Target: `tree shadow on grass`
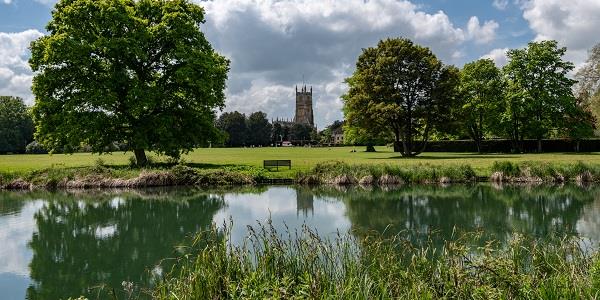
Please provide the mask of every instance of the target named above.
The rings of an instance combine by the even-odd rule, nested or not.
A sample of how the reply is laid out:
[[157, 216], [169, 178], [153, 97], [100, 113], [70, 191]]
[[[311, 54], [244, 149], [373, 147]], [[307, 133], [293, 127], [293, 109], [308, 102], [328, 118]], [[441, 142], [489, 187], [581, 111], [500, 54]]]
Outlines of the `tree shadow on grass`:
[[[153, 163], [149, 165], [144, 167], [140, 167], [121, 164], [122, 165], [106, 165], [109, 169], [122, 170], [133, 169], [131, 170], [140, 169], [144, 169], [148, 168], [153, 169], [169, 169], [179, 164], [163, 162], [159, 162], [157, 163]], [[182, 165], [189, 167], [197, 169], [218, 169], [228, 167], [235, 167], [240, 165], [232, 164], [221, 164], [199, 163], [185, 163]]]

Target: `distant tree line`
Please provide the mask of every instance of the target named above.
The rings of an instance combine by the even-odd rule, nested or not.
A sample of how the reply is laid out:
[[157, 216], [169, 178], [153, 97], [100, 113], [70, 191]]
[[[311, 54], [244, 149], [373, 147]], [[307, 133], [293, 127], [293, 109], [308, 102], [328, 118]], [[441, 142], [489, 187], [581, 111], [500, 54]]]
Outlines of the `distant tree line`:
[[575, 76], [579, 81], [569, 78], [568, 74], [574, 69], [573, 63], [562, 60], [567, 48], [560, 48], [556, 41], [530, 42], [526, 48], [507, 51], [508, 64], [500, 69], [489, 59], [482, 59], [466, 64], [461, 70], [451, 65], [444, 65], [428, 48], [417, 45], [407, 39], [384, 39], [375, 47], [364, 49], [357, 62], [355, 73], [346, 80], [350, 90], [342, 97], [344, 102], [345, 130], [348, 141], [367, 144], [383, 140], [392, 142], [395, 150], [405, 156], [415, 156], [422, 152], [430, 140], [471, 138], [480, 152], [483, 139], [502, 138], [512, 141], [513, 151], [522, 152], [521, 145], [525, 139], [537, 140], [537, 152], [543, 152], [542, 140], [550, 138], [564, 138], [576, 141], [593, 136], [594, 131], [600, 105], [599, 87], [600, 77], [600, 46], [594, 47], [587, 65]]
[[225, 112], [216, 120], [216, 127], [220, 129], [223, 135], [223, 145], [227, 147], [241, 147], [279, 145], [284, 141], [291, 141], [297, 144], [308, 143], [316, 140], [316, 134], [311, 126], [302, 124], [286, 124], [278, 122], [269, 123], [266, 113], [260, 111], [252, 113], [248, 116], [235, 110], [234, 112]]

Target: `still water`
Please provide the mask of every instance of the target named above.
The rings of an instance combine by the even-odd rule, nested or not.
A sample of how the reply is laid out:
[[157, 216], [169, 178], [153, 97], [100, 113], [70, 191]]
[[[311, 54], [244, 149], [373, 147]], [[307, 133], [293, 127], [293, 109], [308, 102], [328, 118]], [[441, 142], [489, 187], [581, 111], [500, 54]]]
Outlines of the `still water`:
[[231, 243], [241, 243], [248, 232], [246, 227], [270, 219], [277, 230], [296, 230], [305, 224], [325, 236], [338, 232], [360, 235], [377, 232], [391, 235], [404, 230], [416, 244], [430, 238], [432, 231], [440, 242], [458, 231], [482, 230], [484, 237], [505, 241], [515, 232], [541, 237], [554, 233], [580, 236], [595, 243], [600, 240], [600, 187], [554, 186], [503, 187], [482, 184], [478, 185], [426, 186], [413, 186], [390, 190], [354, 188], [340, 189], [329, 187], [312, 188], [288, 186], [254, 187], [223, 190], [169, 189], [112, 191], [0, 192], [0, 299], [58, 299], [86, 295], [92, 299], [103, 298], [113, 289], [123, 291], [122, 281], [151, 286], [153, 279], [165, 272], [163, 259], [176, 257], [175, 247], [187, 243], [193, 233], [232, 221]]

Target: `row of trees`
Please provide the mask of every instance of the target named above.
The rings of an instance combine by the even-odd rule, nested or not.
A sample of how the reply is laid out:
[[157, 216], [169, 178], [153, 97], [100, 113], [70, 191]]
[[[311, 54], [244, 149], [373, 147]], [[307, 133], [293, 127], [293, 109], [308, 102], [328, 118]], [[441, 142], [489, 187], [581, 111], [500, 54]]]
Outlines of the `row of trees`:
[[417, 45], [406, 39], [388, 39], [379, 42], [377, 47], [364, 49], [358, 60], [355, 73], [346, 80], [350, 88], [343, 98], [346, 121], [345, 129], [351, 139], [368, 143], [377, 140], [394, 140], [394, 150], [405, 156], [415, 156], [422, 152], [430, 138], [454, 138], [471, 137], [480, 151], [481, 141], [486, 138], [497, 137], [507, 138], [513, 141], [513, 148], [518, 152], [523, 139], [537, 139], [538, 151], [542, 152], [542, 139], [552, 137], [568, 137], [576, 140], [593, 135], [595, 119], [589, 108], [589, 101], [574, 96], [573, 87], [577, 82], [566, 75], [574, 69], [573, 63], [562, 60], [567, 48], [560, 48], [556, 41], [531, 42], [526, 49], [515, 49], [508, 51], [508, 64], [500, 70], [490, 59], [482, 59], [466, 64], [462, 70], [450, 65], [445, 65], [427, 48]]
[[21, 98], [8, 96], [0, 96], [0, 153], [20, 153], [25, 152], [27, 145], [33, 141], [33, 134], [34, 128], [32, 119], [28, 109]]
[[248, 116], [235, 110], [234, 112], [226, 112], [221, 115], [216, 122], [216, 126], [224, 135], [224, 145], [228, 147], [255, 146], [265, 146], [279, 144], [284, 141], [307, 142], [314, 140], [314, 129], [308, 125], [300, 124], [287, 125], [283, 123], [275, 122], [272, 125], [267, 118], [267, 115], [261, 111], [252, 113]]

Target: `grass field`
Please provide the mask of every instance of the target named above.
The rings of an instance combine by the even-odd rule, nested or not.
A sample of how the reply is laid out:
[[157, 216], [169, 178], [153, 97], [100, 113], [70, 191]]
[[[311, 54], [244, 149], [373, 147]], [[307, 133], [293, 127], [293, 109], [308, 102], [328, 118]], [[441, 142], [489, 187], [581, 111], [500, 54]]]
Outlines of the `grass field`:
[[[487, 154], [465, 153], [424, 153], [414, 158], [405, 158], [385, 147], [378, 147], [375, 153], [363, 153], [364, 147], [344, 147], [322, 148], [289, 147], [289, 148], [209, 148], [198, 149], [182, 157], [188, 163], [209, 168], [217, 168], [224, 165], [244, 165], [261, 167], [263, 160], [272, 159], [292, 159], [292, 171], [282, 170], [274, 174], [274, 178], [288, 176], [298, 171], [304, 171], [309, 169], [319, 162], [335, 160], [346, 162], [352, 164], [388, 164], [402, 166], [412, 166], [420, 164], [440, 165], [444, 166], [466, 164], [472, 166], [479, 175], [488, 175], [489, 169], [495, 161], [510, 161], [515, 163], [530, 162], [546, 162], [554, 164], [563, 165], [580, 161], [589, 164], [595, 164], [600, 165], [600, 153], [588, 153], [584, 154], [568, 153], [524, 154]], [[120, 152], [106, 155], [94, 155], [85, 153], [46, 155], [0, 155], [0, 173], [19, 173], [54, 167], [61, 168], [92, 166], [100, 159], [107, 165], [114, 166], [127, 166], [132, 153], [125, 153]], [[154, 161], [165, 161], [166, 157], [155, 157]], [[356, 148], [356, 152], [351, 151]]]

